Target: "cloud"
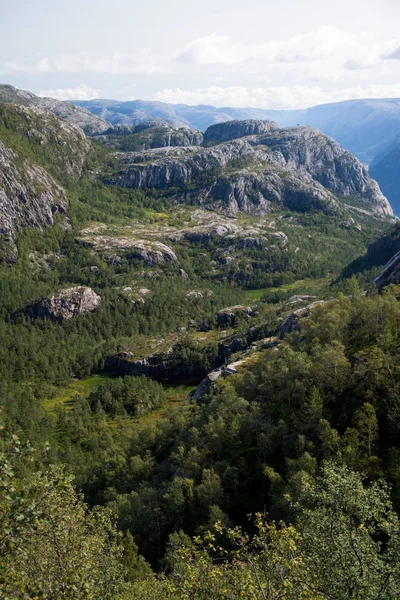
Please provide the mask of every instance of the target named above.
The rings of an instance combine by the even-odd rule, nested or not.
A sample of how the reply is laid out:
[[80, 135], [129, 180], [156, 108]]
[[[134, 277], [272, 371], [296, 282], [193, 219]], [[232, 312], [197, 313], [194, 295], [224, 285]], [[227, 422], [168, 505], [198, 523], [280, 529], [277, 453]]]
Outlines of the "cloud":
[[350, 33], [331, 26], [323, 26], [313, 31], [281, 40], [271, 40], [261, 43], [245, 44], [232, 41], [229, 36], [212, 34], [190, 42], [180, 51], [176, 52], [175, 59], [178, 63], [189, 64], [200, 67], [205, 66], [214, 66], [232, 68], [240, 70], [246, 68], [250, 65], [254, 68], [260, 69], [273, 65], [291, 64], [295, 66], [299, 63], [327, 63], [333, 65], [343, 65], [346, 69], [346, 64], [350, 60], [356, 63], [372, 66], [380, 62], [386, 55], [394, 50], [397, 42], [393, 40], [377, 40], [374, 34], [366, 32]]
[[[87, 52], [60, 54], [54, 57], [42, 55], [34, 56], [31, 60], [9, 61], [5, 66], [5, 72], [12, 75], [23, 74], [44, 78], [57, 73], [87, 77], [110, 89], [104, 77], [138, 75], [136, 89], [145, 78], [152, 77], [151, 89], [159, 89], [164, 83], [157, 86], [157, 77], [164, 80], [168, 76], [170, 83], [156, 95], [157, 99], [169, 102], [202, 103], [237, 106], [291, 108], [351, 98], [386, 96], [400, 96], [398, 89], [398, 60], [389, 59], [400, 59], [400, 39], [381, 39], [373, 32], [349, 32], [330, 26], [324, 26], [312, 31], [282, 39], [269, 39], [246, 43], [218, 33], [214, 33], [189, 41], [186, 45], [159, 54], [146, 47], [134, 53], [115, 53], [101, 56]], [[93, 93], [78, 86], [76, 90], [45, 90], [50, 95], [66, 98], [86, 98]], [[329, 92], [334, 86], [338, 92]]]
[[264, 88], [224, 87], [213, 86], [194, 90], [184, 90], [179, 88], [171, 89], [166, 88], [158, 92], [152, 99], [170, 103], [181, 103], [193, 105], [200, 104], [207, 104], [219, 107], [227, 106], [245, 108], [258, 108], [281, 109], [306, 108], [314, 105], [351, 99], [394, 97], [400, 97], [400, 84], [394, 84], [359, 86], [336, 90], [332, 92], [327, 91], [318, 86], [281, 86]]
[[116, 75], [121, 75], [143, 73], [161, 73], [165, 72], [165, 58], [154, 55], [147, 49], [143, 49], [134, 55], [121, 53], [114, 53], [110, 56], [95, 58], [89, 53], [61, 54], [54, 58], [44, 56], [38, 57], [30, 61], [19, 62], [9, 61], [5, 64], [5, 71], [11, 74], [19, 73], [23, 73], [31, 75], [37, 75], [49, 73], [90, 73]]
[[348, 70], [376, 68], [389, 56], [396, 57], [399, 46], [399, 40], [382, 40], [377, 38], [375, 34], [366, 32], [350, 33], [331, 26], [323, 26], [313, 31], [283, 39], [271, 39], [265, 42], [247, 43], [233, 41], [230, 36], [213, 33], [190, 41], [185, 45], [170, 52], [156, 53], [147, 48], [143, 48], [134, 53], [114, 53], [108, 56], [93, 56], [90, 52], [62, 54], [55, 57], [38, 56], [26, 61], [10, 61], [6, 63], [5, 70], [10, 73], [26, 73], [32, 75], [48, 73], [92, 73], [117, 75], [140, 74], [163, 74], [172, 73], [186, 75], [216, 75], [235, 73], [264, 77], [269, 75], [290, 74], [295, 75], [299, 69], [311, 77], [328, 78], [342, 74]]
[[400, 60], [400, 46], [399, 46], [392, 52], [385, 57], [385, 58], [390, 59]]
[[42, 90], [38, 92], [38, 96], [43, 97], [47, 97], [54, 98], [60, 100], [90, 100], [95, 98], [99, 98], [101, 94], [101, 89], [94, 89], [85, 84], [81, 84], [75, 88], [59, 89], [50, 89]]

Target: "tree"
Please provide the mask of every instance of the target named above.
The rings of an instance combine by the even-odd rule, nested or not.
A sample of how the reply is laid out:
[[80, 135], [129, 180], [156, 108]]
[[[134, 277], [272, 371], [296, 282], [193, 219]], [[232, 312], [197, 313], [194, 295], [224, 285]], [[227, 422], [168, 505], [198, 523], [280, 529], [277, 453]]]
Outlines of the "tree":
[[122, 548], [109, 511], [100, 508], [89, 511], [82, 498], [74, 489], [71, 478], [60, 467], [52, 467], [45, 472], [38, 471], [18, 481], [8, 458], [2, 455], [0, 465], [0, 481], [4, 492], [0, 507], [1, 524], [0, 549], [0, 594], [2, 598], [26, 598], [39, 597], [48, 600], [66, 600], [106, 598], [115, 599], [123, 586], [123, 569], [119, 561], [122, 554]]
[[313, 485], [308, 479], [297, 506], [299, 513], [297, 524], [299, 532], [302, 537], [302, 551], [308, 567], [315, 578], [314, 589], [330, 600], [341, 600], [349, 598], [360, 600], [394, 600], [400, 596], [400, 528], [398, 518], [392, 507], [387, 486], [384, 482], [375, 482], [365, 487], [363, 477], [345, 467], [326, 463], [323, 468], [322, 474]]

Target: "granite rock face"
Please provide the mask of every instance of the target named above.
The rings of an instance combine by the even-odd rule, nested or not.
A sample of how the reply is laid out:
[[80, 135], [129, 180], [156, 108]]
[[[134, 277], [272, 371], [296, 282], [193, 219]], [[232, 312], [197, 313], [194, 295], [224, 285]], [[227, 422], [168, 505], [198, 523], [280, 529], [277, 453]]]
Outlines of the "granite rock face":
[[[8, 132], [7, 143], [16, 145], [17, 151], [0, 141], [0, 237], [4, 258], [11, 263], [17, 259], [16, 236], [25, 226], [40, 229], [54, 225], [56, 215], [66, 215], [68, 204], [66, 193], [55, 178], [59, 175], [59, 180], [67, 178], [76, 179], [80, 177], [90, 145], [85, 135], [81, 129], [41, 109], [23, 106], [0, 103], [0, 123]], [[30, 151], [24, 149], [24, 144], [18, 145], [20, 138], [25, 138]]]
[[236, 305], [234, 306], [225, 308], [219, 311], [216, 315], [217, 323], [219, 327], [236, 327], [238, 319], [242, 318], [247, 319], [255, 315], [254, 309], [252, 307], [248, 307], [240, 305]]
[[8, 149], [0, 141], [0, 238], [2, 242], [4, 257], [8, 262], [15, 262], [18, 256], [18, 250], [15, 242], [16, 236], [25, 225], [39, 229], [54, 225], [55, 214], [65, 215], [68, 208], [68, 201], [64, 190], [40, 165], [28, 164], [19, 165], [16, 153]]
[[167, 262], [177, 262], [177, 257], [174, 251], [170, 247], [163, 243], [156, 240], [152, 240], [123, 237], [93, 234], [91, 230], [82, 230], [80, 240], [85, 245], [93, 248], [100, 252], [104, 257], [111, 256], [124, 256], [129, 259], [140, 259], [148, 266], [152, 267]]
[[229, 141], [235, 139], [252, 135], [258, 135], [268, 133], [278, 129], [278, 125], [274, 121], [266, 120], [233, 120], [209, 126], [204, 134], [204, 143], [219, 143]]
[[49, 316], [57, 320], [63, 320], [72, 318], [85, 313], [94, 311], [100, 305], [101, 297], [94, 292], [90, 287], [72, 287], [59, 290], [53, 297], [44, 299], [37, 305], [30, 310], [30, 315], [34, 317], [40, 317]]
[[383, 268], [382, 270], [374, 280], [374, 283], [378, 291], [380, 291], [386, 286], [392, 284], [400, 284], [400, 251], [393, 256]]
[[114, 173], [103, 179], [108, 184], [141, 189], [173, 190], [176, 200], [211, 206], [232, 215], [240, 211], [252, 214], [264, 214], [278, 205], [301, 211], [317, 209], [329, 212], [336, 211], [341, 203], [345, 204], [346, 196], [352, 201], [356, 200], [362, 208], [376, 215], [392, 215], [392, 209], [376, 183], [368, 175], [366, 168], [354, 157], [344, 150], [334, 141], [313, 128], [301, 127], [280, 130], [271, 122], [243, 121], [236, 133], [251, 131], [265, 123], [266, 132], [220, 143], [208, 148], [199, 148], [194, 146], [121, 153], [116, 154], [119, 165]]

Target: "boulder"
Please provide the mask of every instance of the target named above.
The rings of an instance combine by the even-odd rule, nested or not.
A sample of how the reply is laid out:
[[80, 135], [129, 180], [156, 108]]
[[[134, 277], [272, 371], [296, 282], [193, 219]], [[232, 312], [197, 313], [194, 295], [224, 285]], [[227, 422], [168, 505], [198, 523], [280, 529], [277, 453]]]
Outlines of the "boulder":
[[72, 318], [85, 313], [94, 311], [100, 305], [101, 297], [94, 292], [90, 287], [71, 287], [57, 291], [55, 295], [49, 298], [43, 300], [29, 310], [28, 314], [33, 317], [40, 317], [49, 316], [54, 319], [62, 321], [63, 320]]
[[231, 307], [225, 308], [219, 311], [216, 315], [218, 326], [223, 327], [235, 327], [236, 324], [239, 317], [249, 318], [255, 315], [255, 312], [253, 308], [240, 305], [236, 305]]

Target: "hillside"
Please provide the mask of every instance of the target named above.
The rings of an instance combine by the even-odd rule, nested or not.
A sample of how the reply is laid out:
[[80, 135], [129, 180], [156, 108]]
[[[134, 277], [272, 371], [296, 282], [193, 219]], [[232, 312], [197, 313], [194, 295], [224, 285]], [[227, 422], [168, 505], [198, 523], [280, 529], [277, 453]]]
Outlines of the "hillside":
[[390, 146], [383, 152], [375, 156], [370, 168], [370, 175], [378, 181], [383, 192], [389, 199], [397, 215], [400, 211], [400, 135], [397, 135]]
[[44, 109], [82, 128], [86, 134], [91, 135], [102, 132], [110, 127], [110, 123], [93, 115], [90, 111], [79, 107], [74, 104], [57, 100], [52, 98], [45, 98], [39, 97], [32, 93], [27, 91], [18, 89], [10, 85], [0, 84], [0, 102], [5, 102]]
[[40, 231], [44, 228], [53, 226], [57, 220], [67, 226], [68, 199], [64, 185], [80, 177], [90, 146], [82, 130], [69, 122], [63, 121], [42, 109], [20, 105], [16, 106], [0, 103], [0, 225], [2, 250], [9, 261], [16, 261], [18, 252], [15, 239], [24, 226], [34, 227]]

